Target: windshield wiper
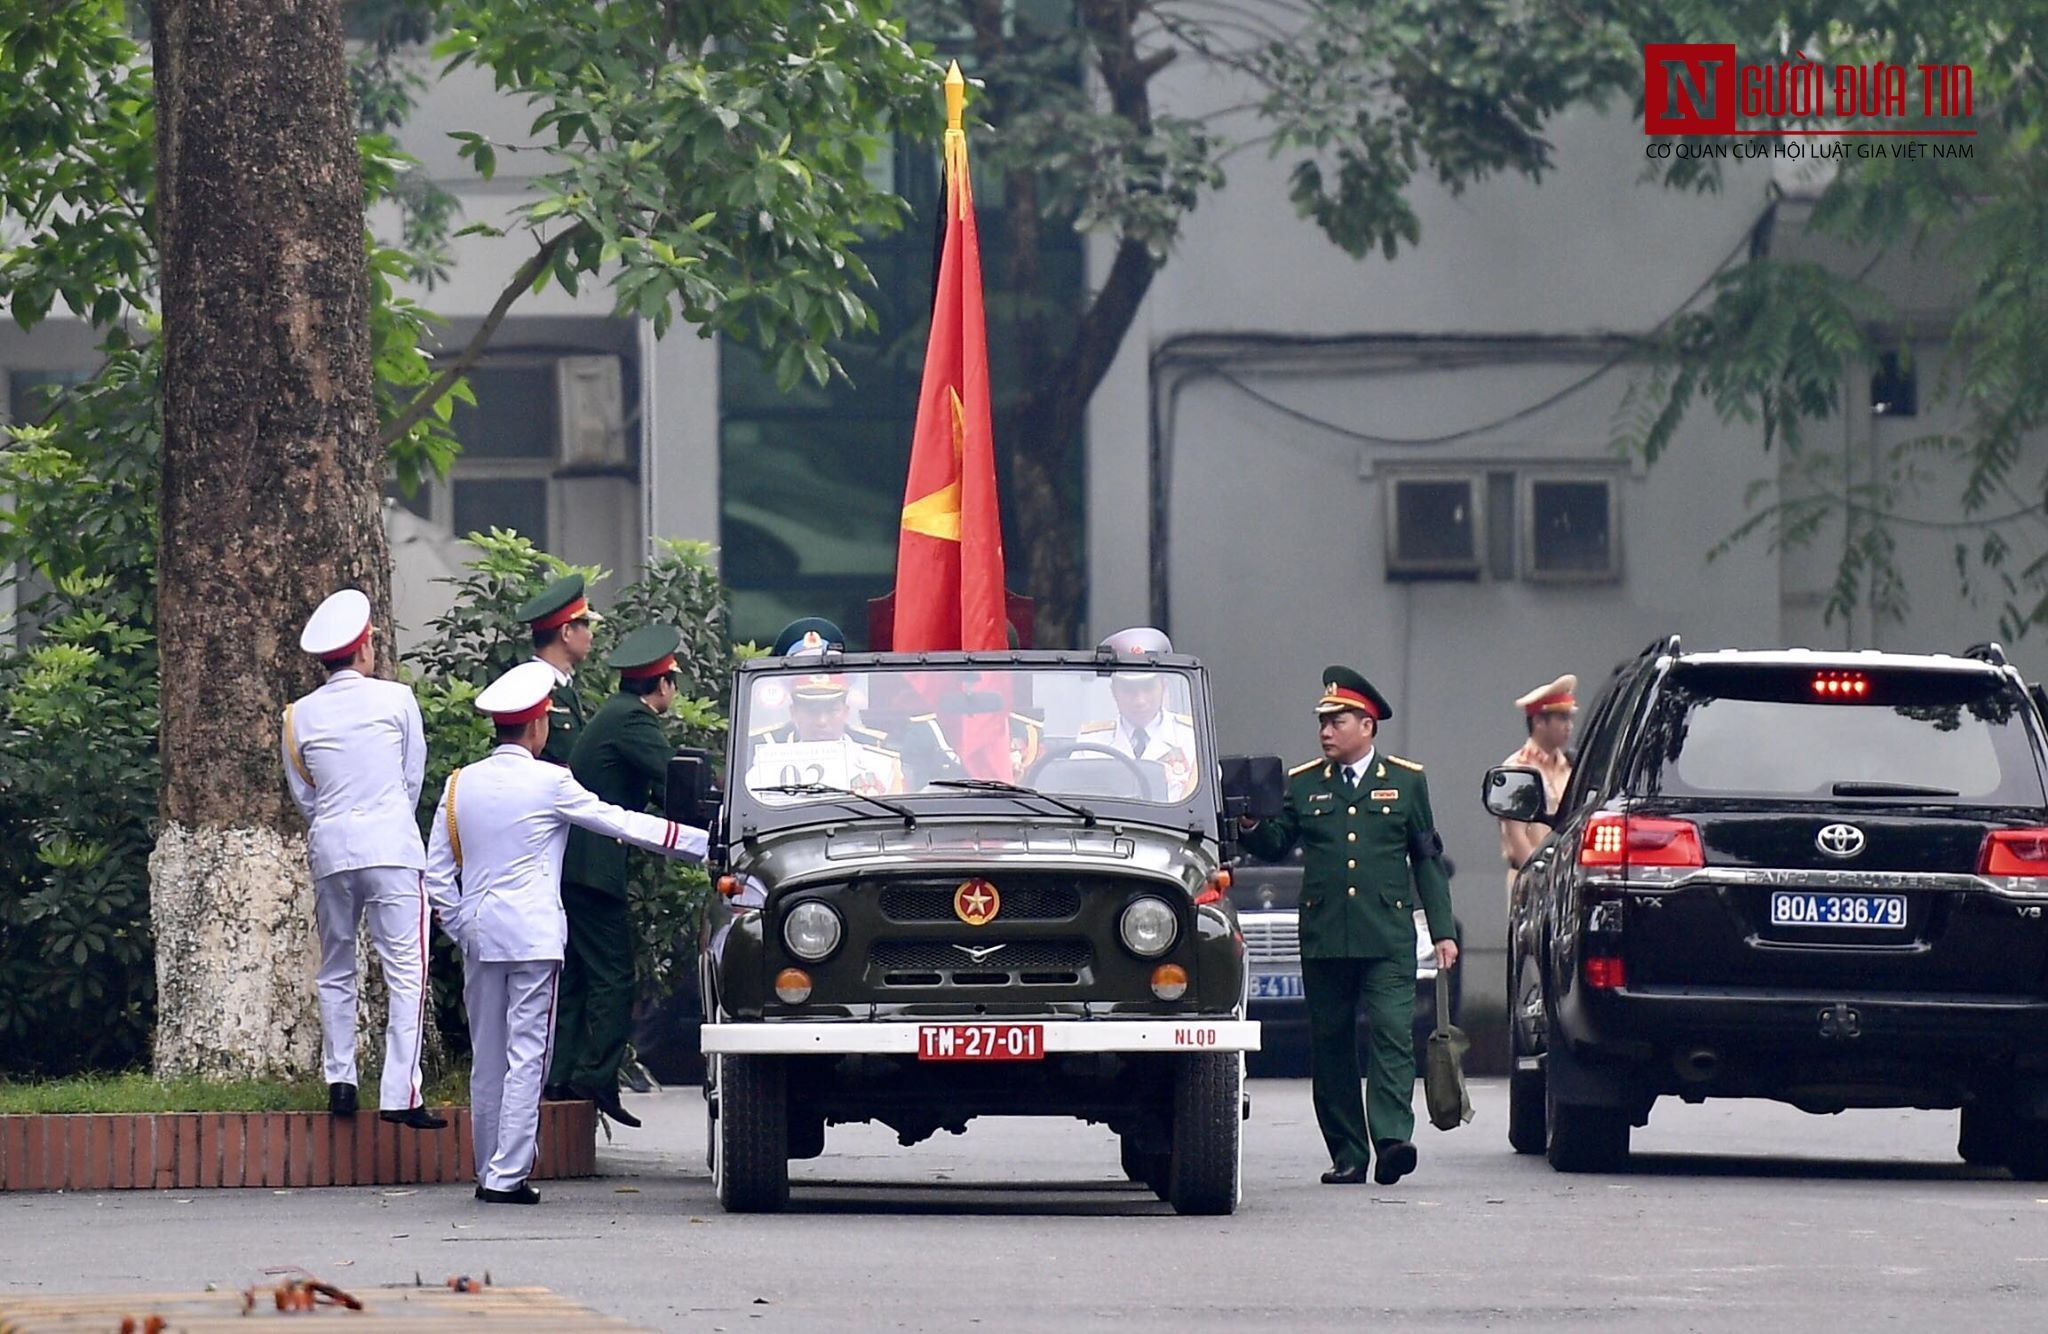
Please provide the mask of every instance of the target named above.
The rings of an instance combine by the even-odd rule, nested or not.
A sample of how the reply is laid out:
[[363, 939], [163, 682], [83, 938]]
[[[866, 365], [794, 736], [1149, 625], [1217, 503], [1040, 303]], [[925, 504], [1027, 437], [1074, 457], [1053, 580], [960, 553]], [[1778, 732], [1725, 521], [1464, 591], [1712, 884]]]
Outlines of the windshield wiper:
[[869, 803], [901, 818], [906, 830], [915, 829], [917, 822], [916, 813], [906, 806], [845, 788], [821, 783], [807, 782], [750, 787], [751, 791], [791, 795], [833, 796]]
[[1082, 818], [1085, 826], [1092, 828], [1097, 822], [1097, 816], [1090, 808], [1038, 789], [1002, 780], [964, 778], [960, 779], [938, 779], [930, 781], [926, 786], [937, 788], [949, 788], [1012, 794], [1034, 797]]
[[1911, 796], [1952, 797], [1960, 795], [1957, 790], [1912, 784], [1872, 781], [1840, 781], [1832, 785], [1832, 795], [1839, 796]]

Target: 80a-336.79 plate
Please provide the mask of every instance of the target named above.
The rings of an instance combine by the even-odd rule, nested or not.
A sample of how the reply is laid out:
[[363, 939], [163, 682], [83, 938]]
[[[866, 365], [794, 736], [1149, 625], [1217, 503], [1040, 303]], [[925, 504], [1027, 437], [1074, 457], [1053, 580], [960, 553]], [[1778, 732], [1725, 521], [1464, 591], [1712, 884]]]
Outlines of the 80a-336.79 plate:
[[1837, 928], [1901, 929], [1908, 924], [1906, 896], [1895, 894], [1867, 894], [1793, 891], [1775, 891], [1770, 896], [1770, 923], [1774, 926]]

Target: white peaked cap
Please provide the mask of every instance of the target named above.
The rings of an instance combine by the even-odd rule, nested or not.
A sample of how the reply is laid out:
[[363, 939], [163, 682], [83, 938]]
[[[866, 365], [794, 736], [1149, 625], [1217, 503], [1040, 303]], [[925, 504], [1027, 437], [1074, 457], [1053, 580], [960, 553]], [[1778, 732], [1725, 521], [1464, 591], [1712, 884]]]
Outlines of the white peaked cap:
[[[1152, 655], [1173, 653], [1173, 648], [1170, 640], [1164, 632], [1149, 626], [1125, 628], [1103, 640], [1101, 647], [1108, 648], [1120, 660], [1138, 660]], [[1147, 670], [1125, 670], [1114, 673], [1117, 679], [1134, 682], [1142, 682], [1156, 679], [1158, 673]]]
[[475, 700], [475, 707], [481, 712], [489, 714], [501, 725], [514, 725], [528, 721], [545, 711], [551, 693], [558, 681], [553, 666], [539, 660], [530, 660], [512, 668], [483, 690]]
[[371, 602], [363, 592], [350, 588], [335, 592], [323, 601], [306, 623], [300, 639], [301, 650], [313, 656], [324, 659], [350, 653], [366, 634], [371, 624]]

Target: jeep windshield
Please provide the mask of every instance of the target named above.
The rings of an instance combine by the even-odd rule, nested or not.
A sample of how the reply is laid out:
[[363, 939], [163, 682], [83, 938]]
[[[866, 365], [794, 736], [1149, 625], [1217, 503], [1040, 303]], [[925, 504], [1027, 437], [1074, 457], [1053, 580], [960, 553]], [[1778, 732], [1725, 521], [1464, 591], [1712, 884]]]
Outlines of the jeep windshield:
[[2045, 797], [2028, 721], [2032, 706], [2012, 681], [1988, 672], [1915, 669], [1698, 665], [1681, 663], [1673, 668], [1648, 720], [1632, 790], [1640, 794], [1827, 802], [1850, 798], [1917, 804], [2039, 807]]
[[873, 797], [939, 797], [968, 802], [1014, 801], [1045, 809], [1033, 794], [1062, 799], [1051, 808], [1099, 799], [1163, 806], [1182, 805], [1204, 785], [1206, 742], [1195, 723], [1190, 673], [1169, 668], [1117, 668], [1089, 663], [1055, 666], [846, 666], [832, 662], [813, 669], [743, 673], [739, 701], [747, 737], [734, 756], [740, 784], [763, 806], [782, 808], [847, 800], [833, 789]]

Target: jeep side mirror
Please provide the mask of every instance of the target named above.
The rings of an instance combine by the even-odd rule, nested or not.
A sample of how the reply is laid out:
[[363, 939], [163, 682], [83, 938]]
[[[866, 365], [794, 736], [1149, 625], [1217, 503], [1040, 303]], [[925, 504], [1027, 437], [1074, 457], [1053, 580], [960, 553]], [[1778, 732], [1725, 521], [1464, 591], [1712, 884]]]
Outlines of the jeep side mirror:
[[671, 821], [707, 829], [715, 822], [719, 801], [711, 782], [711, 772], [707, 753], [697, 749], [684, 749], [669, 761], [665, 780], [664, 816]]
[[1483, 781], [1482, 797], [1484, 806], [1489, 813], [1504, 820], [1550, 824], [1554, 823], [1553, 817], [1546, 813], [1546, 795], [1542, 775], [1534, 769], [1518, 767], [1497, 767], [1488, 770]]
[[1226, 824], [1233, 826], [1239, 818], [1264, 819], [1277, 818], [1284, 813], [1285, 779], [1282, 761], [1276, 756], [1226, 756], [1221, 760], [1222, 786]]

